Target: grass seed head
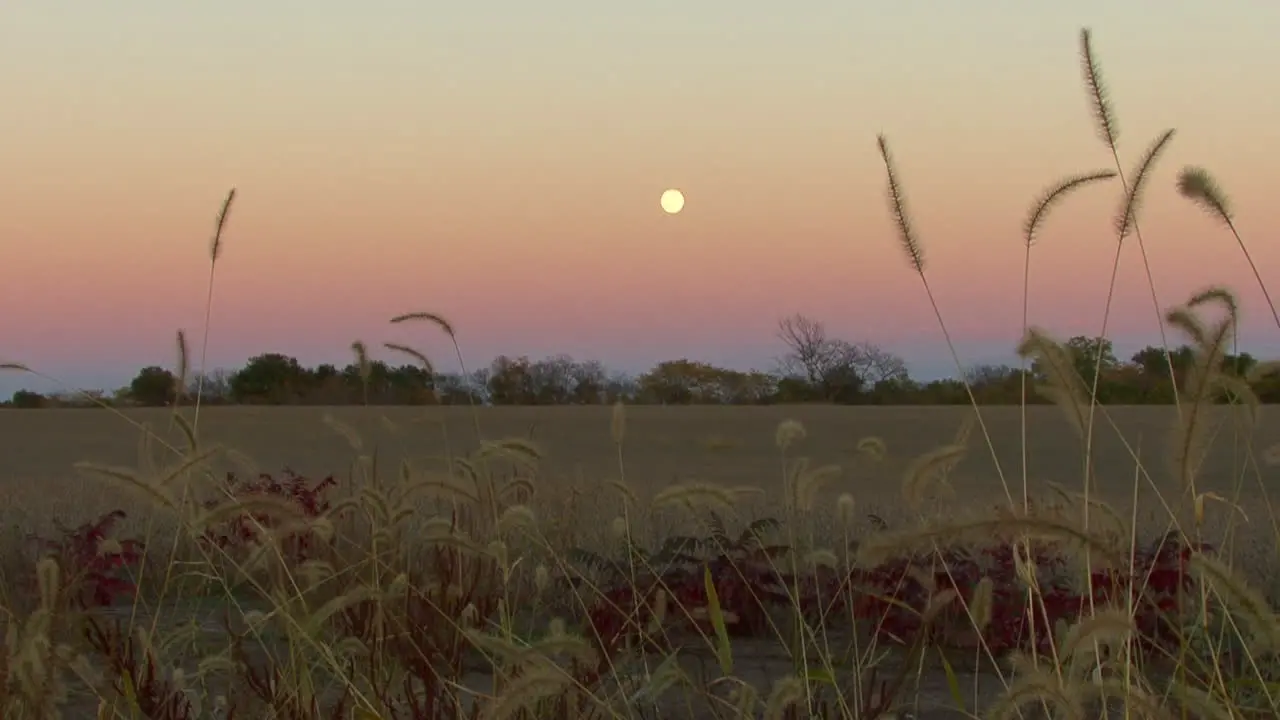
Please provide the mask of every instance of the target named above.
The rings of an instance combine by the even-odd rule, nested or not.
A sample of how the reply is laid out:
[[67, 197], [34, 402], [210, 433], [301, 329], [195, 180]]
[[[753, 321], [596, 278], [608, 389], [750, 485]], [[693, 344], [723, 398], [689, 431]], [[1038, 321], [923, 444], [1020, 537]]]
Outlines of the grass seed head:
[[1034, 664], [1026, 661], [1019, 663], [1018, 676], [988, 711], [986, 717], [992, 720], [1011, 720], [1016, 717], [1023, 717], [1022, 708], [1028, 705], [1042, 703], [1056, 713], [1052, 716], [1064, 720], [1084, 720], [1085, 716], [1081, 693], [1077, 686], [1064, 684], [1047, 663]]
[[619, 399], [614, 403], [612, 411], [610, 428], [611, 436], [613, 443], [617, 445], [621, 445], [625, 436], [626, 428], [626, 415], [625, 404]]
[[361, 434], [353, 427], [349, 424], [337, 419], [333, 414], [327, 412], [322, 415], [322, 422], [331, 430], [343, 438], [354, 451], [358, 452], [363, 452], [364, 448], [363, 440]]
[[905, 198], [905, 193], [899, 181], [896, 166], [886, 138], [883, 134], [877, 137], [878, 147], [885, 167], [886, 179], [886, 193], [891, 215], [898, 233], [900, 244], [906, 255], [913, 270], [918, 274], [923, 275], [925, 267], [922, 245], [916, 235]]
[[980, 632], [985, 631], [992, 619], [994, 595], [994, 583], [990, 576], [983, 576], [974, 590], [969, 605], [969, 613], [975, 626]]
[[542, 665], [525, 669], [517, 678], [505, 685], [501, 694], [493, 698], [480, 714], [481, 720], [509, 720], [520, 716], [522, 710], [528, 710], [540, 700], [552, 697], [560, 693], [569, 681], [568, 675], [558, 668]]
[[421, 365], [427, 376], [428, 382], [436, 375], [434, 365], [424, 353], [412, 347], [405, 345], [396, 343], [384, 342], [384, 347], [390, 351], [399, 353], [407, 356], [415, 360]]
[[1184, 197], [1191, 200], [1219, 219], [1228, 226], [1232, 226], [1232, 213], [1229, 199], [1208, 171], [1203, 168], [1194, 166], [1185, 166], [1179, 174], [1177, 184], [1178, 191]]
[[788, 419], [781, 422], [777, 427], [775, 434], [775, 443], [779, 449], [785, 451], [790, 448], [793, 444], [803, 439], [807, 434], [804, 426], [800, 421], [792, 419]]
[[1192, 575], [1213, 588], [1226, 606], [1237, 614], [1244, 622], [1248, 629], [1244, 636], [1249, 645], [1262, 651], [1273, 652], [1280, 650], [1280, 621], [1264, 596], [1243, 579], [1229, 566], [1220, 560], [1203, 553], [1193, 553], [1189, 565]]
[[731, 489], [702, 482], [690, 482], [670, 486], [656, 494], [651, 503], [652, 509], [656, 510], [668, 507], [680, 507], [696, 514], [700, 511], [708, 509], [718, 512], [733, 510], [738, 497]]
[[857, 446], [857, 451], [861, 454], [877, 462], [883, 461], [887, 456], [887, 447], [885, 442], [882, 438], [875, 436], [869, 436], [858, 439]]
[[178, 330], [176, 334], [177, 361], [174, 375], [172, 391], [176, 402], [185, 396], [189, 372], [189, 350], [184, 330]]
[[228, 192], [215, 219], [215, 229], [211, 239], [209, 252], [211, 264], [216, 264], [221, 255], [223, 244], [223, 236], [236, 195], [236, 190], [233, 186]]
[[1036, 390], [1059, 407], [1077, 435], [1083, 437], [1088, 428], [1088, 415], [1090, 391], [1077, 370], [1070, 351], [1063, 345], [1054, 340], [1041, 329], [1032, 327], [1028, 329], [1018, 349], [1019, 355], [1024, 358], [1034, 359], [1042, 368], [1046, 378], [1046, 384]]
[[1092, 652], [1095, 645], [1117, 648], [1127, 641], [1137, 630], [1129, 613], [1118, 609], [1103, 609], [1099, 608], [1093, 615], [1083, 618], [1070, 627], [1065, 634], [1060, 650], [1061, 656], [1077, 659], [1085, 652]]
[[776, 680], [766, 701], [763, 720], [783, 720], [789, 708], [797, 704], [804, 698], [806, 689], [805, 684], [801, 679], [794, 676], [787, 676]]
[[56, 559], [49, 556], [44, 556], [36, 563], [36, 576], [41, 605], [44, 610], [51, 612], [58, 607], [58, 597], [61, 590], [61, 570]]
[[532, 531], [537, 529], [537, 518], [531, 506], [520, 504], [507, 506], [500, 515], [498, 523], [498, 530], [502, 533], [510, 533], [518, 531]]
[[1084, 77], [1098, 134], [1108, 148], [1115, 152], [1119, 131], [1113, 107], [1103, 78], [1100, 64], [1093, 50], [1091, 31], [1085, 27], [1080, 34], [1080, 54]]
[[426, 322], [434, 325], [445, 333], [452, 339], [456, 339], [455, 327], [442, 316], [434, 313], [424, 312], [415, 312], [400, 315], [392, 318], [389, 323], [398, 324], [405, 322]]
[[947, 486], [947, 478], [956, 465], [966, 456], [968, 448], [964, 445], [953, 444], [940, 447], [919, 456], [908, 465], [901, 484], [903, 497], [911, 509], [918, 510], [931, 494], [944, 490]]
[[1147, 149], [1133, 174], [1129, 176], [1130, 184], [1124, 203], [1116, 215], [1115, 224], [1118, 237], [1122, 240], [1129, 235], [1137, 225], [1137, 218], [1145, 197], [1145, 188], [1152, 174], [1152, 170], [1157, 160], [1161, 157], [1173, 138], [1176, 130], [1170, 129], [1160, 135]]
[[135, 493], [148, 501], [154, 509], [160, 509], [172, 511], [178, 509], [178, 502], [168, 488], [142, 478], [132, 470], [82, 462], [74, 465], [76, 469], [90, 473], [111, 481], [115, 484]]
[[838, 465], [830, 464], [815, 468], [804, 467], [799, 474], [794, 485], [796, 494], [795, 505], [798, 509], [805, 512], [812, 511], [815, 505], [819, 491], [827, 484], [841, 475], [843, 469]]
[[1039, 227], [1047, 217], [1051, 209], [1061, 202], [1074, 191], [1094, 183], [1116, 177], [1115, 171], [1107, 170], [1073, 176], [1066, 178], [1045, 192], [1037, 201], [1032, 208], [1024, 225], [1024, 242], [1028, 249], [1034, 245]]
[[611, 533], [614, 538], [620, 540], [629, 536], [629, 527], [626, 518], [621, 516], [616, 516], [611, 523]]
[[836, 505], [838, 518], [841, 525], [846, 528], [850, 527], [854, 521], [854, 515], [856, 508], [856, 502], [853, 495], [847, 492], [839, 495]]
[[819, 548], [811, 550], [807, 553], [804, 559], [804, 563], [811, 567], [823, 567], [834, 568], [838, 566], [839, 562], [837, 557], [833, 551], [826, 549]]

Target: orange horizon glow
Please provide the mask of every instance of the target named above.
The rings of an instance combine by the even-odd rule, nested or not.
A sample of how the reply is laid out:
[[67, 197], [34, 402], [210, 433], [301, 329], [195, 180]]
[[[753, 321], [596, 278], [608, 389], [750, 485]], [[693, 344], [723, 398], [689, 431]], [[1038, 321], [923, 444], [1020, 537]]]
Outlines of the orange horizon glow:
[[[306, 363], [344, 360], [351, 340], [408, 342], [448, 358], [441, 338], [386, 324], [390, 316], [418, 309], [451, 319], [475, 365], [499, 353], [539, 356], [561, 351], [628, 369], [677, 355], [760, 368], [783, 350], [773, 339], [776, 319], [798, 311], [824, 321], [833, 334], [900, 352], [925, 374], [949, 374], [950, 363], [931, 307], [897, 242], [887, 208], [877, 132], [891, 143], [945, 321], [971, 361], [1008, 358], [1021, 330], [1024, 217], [1043, 189], [1066, 175], [1115, 167], [1094, 129], [1080, 76], [1077, 32], [1090, 26], [1119, 117], [1125, 173], [1164, 128], [1178, 131], [1151, 178], [1139, 223], [1162, 309], [1211, 284], [1237, 291], [1245, 314], [1240, 343], [1257, 354], [1280, 353], [1280, 335], [1231, 234], [1174, 192], [1175, 174], [1188, 163], [1207, 167], [1232, 196], [1238, 226], [1266, 280], [1280, 267], [1280, 206], [1272, 197], [1280, 181], [1280, 97], [1263, 92], [1280, 60], [1269, 30], [1280, 26], [1280, 5], [1256, 0], [1222, 7], [1161, 5], [1161, 23], [1152, 26], [1143, 7], [1089, 0], [1066, 7], [984, 1], [951, 6], [914, 0], [883, 7], [823, 0], [783, 17], [764, 2], [659, 3], [643, 10], [566, 0], [489, 10], [316, 2], [305, 16], [240, 0], [202, 8], [143, 0], [111, 8], [20, 0], [8, 11], [0, 58], [11, 69], [0, 81], [9, 111], [0, 118], [6, 173], [0, 175], [0, 255], [7, 273], [0, 287], [0, 357], [55, 371], [74, 382], [123, 382], [141, 364], [172, 364], [174, 331], [201, 336], [213, 216], [229, 186], [238, 188], [215, 285], [209, 366], [235, 366], [257, 352], [286, 351]], [[1115, 182], [1083, 190], [1055, 209], [1031, 255], [1031, 321], [1060, 336], [1098, 333], [1116, 242], [1112, 221], [1123, 192]], [[1126, 242], [1108, 331], [1120, 346], [1158, 341], [1156, 314], [1135, 237]], [[656, 199], [673, 186], [690, 199], [679, 215], [665, 215]], [[0, 395], [32, 382], [0, 376]]]

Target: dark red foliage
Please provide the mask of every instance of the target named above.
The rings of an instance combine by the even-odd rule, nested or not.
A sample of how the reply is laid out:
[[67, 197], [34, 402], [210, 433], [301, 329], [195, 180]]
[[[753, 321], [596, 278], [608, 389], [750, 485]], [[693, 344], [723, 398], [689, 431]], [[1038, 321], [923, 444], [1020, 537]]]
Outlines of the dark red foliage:
[[[232, 472], [226, 475], [226, 487], [231, 497], [242, 500], [257, 496], [266, 495], [284, 500], [293, 505], [307, 518], [318, 518], [330, 509], [331, 505], [325, 494], [338, 483], [332, 475], [318, 481], [313, 481], [286, 468], [279, 479], [267, 473], [263, 473], [253, 480], [244, 480]], [[205, 532], [202, 540], [210, 545], [229, 552], [241, 550], [257, 541], [259, 527], [271, 529], [279, 521], [265, 513], [245, 513]], [[288, 560], [294, 563], [300, 563], [313, 558], [316, 552], [318, 540], [310, 532], [294, 533], [283, 539], [282, 548]], [[225, 497], [205, 502], [206, 510], [226, 502]]]
[[[710, 569], [729, 633], [753, 636], [772, 635], [767, 609], [799, 608], [811, 623], [826, 624], [855, 620], [867, 622], [881, 640], [910, 645], [923, 626], [923, 613], [932, 593], [953, 588], [968, 606], [981, 579], [988, 576], [993, 582], [992, 618], [983, 638], [995, 654], [1018, 649], [1046, 652], [1058, 622], [1072, 623], [1095, 607], [1128, 607], [1131, 593], [1140, 645], [1148, 650], [1176, 646], [1181, 595], [1192, 587], [1186, 566], [1193, 553], [1213, 551], [1208, 545], [1189, 546], [1173, 533], [1135, 554], [1134, 573], [1098, 570], [1090, 577], [1093, 597], [1073, 591], [1067, 581], [1067, 558], [1048, 544], [1033, 547], [1031, 559], [1040, 588], [1033, 607], [1028, 608], [1028, 593], [1018, 575], [1013, 545], [999, 542], [977, 550], [945, 549], [939, 553], [897, 558], [870, 569], [857, 569], [843, 576], [833, 571], [796, 577], [775, 571], [767, 561], [733, 562], [722, 556], [700, 566], [681, 565], [634, 584], [623, 579], [604, 589], [587, 618], [606, 653], [620, 648], [625, 638], [637, 638], [650, 622], [658, 589], [664, 589], [670, 594], [664, 629], [688, 629], [695, 624], [705, 633], [710, 627], [696, 610], [707, 606], [703, 567]], [[946, 644], [946, 627], [969, 624], [960, 603], [952, 603], [931, 627], [930, 640]]]
[[71, 592], [70, 601], [83, 608], [109, 606], [135, 592], [134, 572], [143, 555], [143, 544], [135, 539], [117, 539], [118, 546], [104, 552], [104, 541], [109, 539], [116, 523], [127, 516], [123, 511], [117, 510], [103, 515], [95, 521], [71, 528], [54, 521], [60, 537], [51, 539], [32, 534], [27, 538], [35, 545], [38, 556], [50, 556], [57, 560], [62, 576], [62, 586]]
[[[660, 591], [667, 595], [665, 623], [666, 628], [710, 634], [713, 630], [707, 611], [708, 607], [705, 574], [709, 568], [719, 605], [724, 615], [726, 630], [730, 636], [757, 637], [770, 635], [771, 629], [767, 608], [784, 602], [788, 594], [784, 576], [775, 571], [770, 558], [779, 548], [730, 543], [707, 560], [676, 553], [667, 560], [668, 565], [660, 575], [645, 572], [633, 582], [621, 578], [604, 590], [588, 617], [601, 646], [608, 652], [618, 649], [626, 640], [638, 638], [648, 627]], [[800, 582], [812, 582], [811, 577]]]

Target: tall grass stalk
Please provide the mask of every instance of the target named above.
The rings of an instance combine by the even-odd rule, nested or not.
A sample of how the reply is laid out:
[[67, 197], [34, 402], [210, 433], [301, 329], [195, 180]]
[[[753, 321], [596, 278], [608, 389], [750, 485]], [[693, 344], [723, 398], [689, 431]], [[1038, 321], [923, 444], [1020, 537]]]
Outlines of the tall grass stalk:
[[[1031, 252], [1041, 225], [1055, 206], [1063, 201], [1073, 192], [1089, 185], [1117, 177], [1114, 171], [1104, 170], [1067, 177], [1045, 191], [1032, 207], [1023, 227], [1024, 257], [1022, 303], [1022, 337], [1026, 337], [1029, 330], [1029, 305], [1031, 266]], [[1025, 356], [1020, 356], [1020, 433], [1022, 483], [1024, 510], [1028, 509], [1029, 497], [1028, 485], [1027, 424], [1026, 410], [1028, 404], [1027, 384], [1029, 367]]]
[[215, 219], [215, 229], [209, 245], [209, 273], [208, 277], [201, 345], [200, 366], [193, 412], [192, 425], [193, 431], [198, 432], [199, 419], [203, 396], [204, 383], [207, 372], [207, 360], [217, 264], [223, 249], [223, 235], [236, 194], [236, 188], [230, 188]]
[[1216, 220], [1222, 223], [1234, 237], [1256, 280], [1272, 315], [1277, 328], [1280, 329], [1280, 316], [1255, 262], [1235, 224], [1229, 198], [1216, 181], [1205, 168], [1194, 166], [1187, 166], [1180, 172], [1177, 183], [1179, 193], [1205, 210]]
[[890, 213], [898, 235], [899, 244], [906, 255], [910, 266], [920, 279], [953, 362], [958, 372], [993, 461], [999, 480], [1011, 507], [1015, 506], [1014, 500], [982, 413], [938, 305], [925, 271], [924, 250], [915, 232], [906, 204], [905, 193], [900, 183], [886, 137], [882, 133], [876, 141], [885, 167], [886, 179], [886, 190]]
[[1178, 381], [1164, 328], [1163, 316], [1137, 216], [1151, 169], [1174, 135], [1174, 129], [1167, 130], [1152, 143], [1140, 161], [1132, 179], [1127, 181], [1118, 152], [1118, 124], [1099, 63], [1093, 51], [1091, 31], [1086, 28], [1080, 31], [1080, 54], [1086, 88], [1090, 99], [1098, 135], [1110, 152], [1124, 193], [1124, 201], [1116, 218], [1117, 242], [1097, 343], [1095, 364], [1089, 396], [1089, 413], [1085, 438], [1082, 478], [1086, 497], [1084, 511], [1087, 526], [1089, 508], [1088, 497], [1091, 493], [1093, 444], [1098, 393], [1105, 357], [1108, 325], [1125, 237], [1131, 232], [1136, 236], [1147, 278], [1172, 389], [1175, 412], [1181, 416]]

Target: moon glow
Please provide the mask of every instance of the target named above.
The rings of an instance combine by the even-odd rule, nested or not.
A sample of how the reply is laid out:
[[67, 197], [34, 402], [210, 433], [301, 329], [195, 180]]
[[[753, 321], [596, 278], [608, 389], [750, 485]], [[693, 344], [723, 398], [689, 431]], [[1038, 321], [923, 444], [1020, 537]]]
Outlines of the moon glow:
[[660, 205], [665, 212], [673, 215], [681, 212], [685, 204], [685, 198], [681, 191], [674, 189], [668, 189], [662, 193], [660, 200]]

